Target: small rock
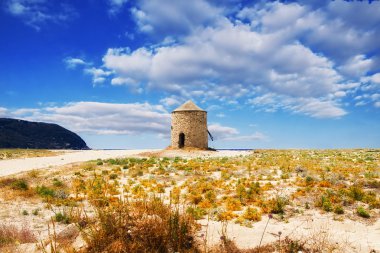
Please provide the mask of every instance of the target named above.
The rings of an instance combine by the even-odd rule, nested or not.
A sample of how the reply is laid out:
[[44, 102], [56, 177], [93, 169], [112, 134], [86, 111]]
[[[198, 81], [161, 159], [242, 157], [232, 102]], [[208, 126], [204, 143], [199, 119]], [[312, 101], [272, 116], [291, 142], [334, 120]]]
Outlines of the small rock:
[[70, 224], [60, 232], [57, 235], [57, 240], [73, 240], [78, 236], [79, 232], [79, 231], [78, 227], [74, 224]]
[[87, 247], [87, 243], [84, 239], [82, 235], [83, 234], [79, 234], [76, 238], [72, 245], [72, 246], [76, 252], [77, 251], [78, 251]]

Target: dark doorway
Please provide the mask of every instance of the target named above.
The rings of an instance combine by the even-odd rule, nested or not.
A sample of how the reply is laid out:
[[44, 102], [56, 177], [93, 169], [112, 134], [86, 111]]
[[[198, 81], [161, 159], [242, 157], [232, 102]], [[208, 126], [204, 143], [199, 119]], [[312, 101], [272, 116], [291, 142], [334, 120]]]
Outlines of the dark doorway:
[[180, 133], [179, 136], [179, 141], [178, 145], [179, 143], [179, 148], [183, 148], [185, 144], [185, 134], [184, 133]]

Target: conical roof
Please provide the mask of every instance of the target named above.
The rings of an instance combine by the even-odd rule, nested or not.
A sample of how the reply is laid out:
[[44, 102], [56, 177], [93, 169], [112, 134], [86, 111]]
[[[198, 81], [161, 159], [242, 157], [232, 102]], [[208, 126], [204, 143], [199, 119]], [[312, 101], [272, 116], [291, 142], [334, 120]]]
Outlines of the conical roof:
[[193, 101], [189, 100], [174, 110], [173, 112], [184, 111], [205, 111], [203, 110], [192, 102]]

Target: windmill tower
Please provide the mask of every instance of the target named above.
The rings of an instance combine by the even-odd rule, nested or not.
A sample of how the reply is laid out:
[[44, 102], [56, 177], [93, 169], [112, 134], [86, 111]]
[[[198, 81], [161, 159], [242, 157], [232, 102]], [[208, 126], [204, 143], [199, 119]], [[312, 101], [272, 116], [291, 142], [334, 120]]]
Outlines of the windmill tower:
[[181, 148], [190, 147], [202, 149], [208, 149], [208, 140], [207, 119], [207, 112], [203, 110], [196, 105], [190, 100], [185, 103], [173, 111], [171, 115], [172, 116], [171, 133], [171, 148]]

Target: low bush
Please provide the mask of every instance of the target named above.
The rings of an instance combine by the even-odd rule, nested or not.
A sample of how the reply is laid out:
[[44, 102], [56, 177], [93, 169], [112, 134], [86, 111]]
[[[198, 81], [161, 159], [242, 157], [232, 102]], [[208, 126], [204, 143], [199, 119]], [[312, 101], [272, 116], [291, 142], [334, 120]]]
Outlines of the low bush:
[[358, 216], [365, 218], [370, 218], [370, 214], [368, 212], [364, 207], [360, 206], [358, 207], [357, 208], [357, 212]]
[[330, 201], [328, 200], [327, 200], [323, 202], [322, 209], [327, 212], [331, 212], [332, 210], [332, 205]]
[[97, 207], [97, 223], [89, 227], [89, 233], [87, 237], [88, 243], [88, 252], [198, 252], [197, 247], [194, 243], [194, 239], [197, 226], [193, 218], [189, 215], [164, 204], [161, 200], [154, 199], [146, 201], [139, 201], [127, 203], [121, 202], [117, 202], [108, 206]]
[[270, 212], [274, 214], [284, 214], [285, 212], [285, 207], [289, 202], [289, 200], [287, 198], [279, 196], [276, 196], [276, 197], [270, 200], [269, 201], [270, 208]]
[[54, 178], [53, 181], [53, 186], [58, 187], [62, 187], [64, 185], [63, 182], [56, 178]]
[[65, 224], [69, 224], [70, 222], [70, 218], [65, 214], [67, 213], [58, 212], [57, 214], [56, 212], [54, 219], [56, 220], [54, 221], [60, 222]]
[[344, 210], [342, 206], [341, 205], [337, 205], [336, 207], [335, 205], [334, 212], [336, 214], [344, 214]]
[[312, 184], [314, 180], [311, 176], [307, 176], [305, 179], [306, 184], [308, 185]]
[[54, 197], [55, 193], [55, 191], [54, 190], [43, 185], [41, 186], [37, 186], [36, 190], [37, 194], [41, 196], [42, 197]]
[[36, 208], [38, 209], [34, 209], [32, 212], [33, 215], [37, 216], [39, 213], [40, 209]]
[[29, 189], [28, 185], [26, 181], [22, 179], [20, 179], [15, 181], [11, 184], [11, 188], [17, 190], [23, 190], [25, 191]]
[[357, 201], [361, 201], [365, 195], [365, 193], [359, 186], [355, 185], [351, 186], [348, 190], [348, 196]]

